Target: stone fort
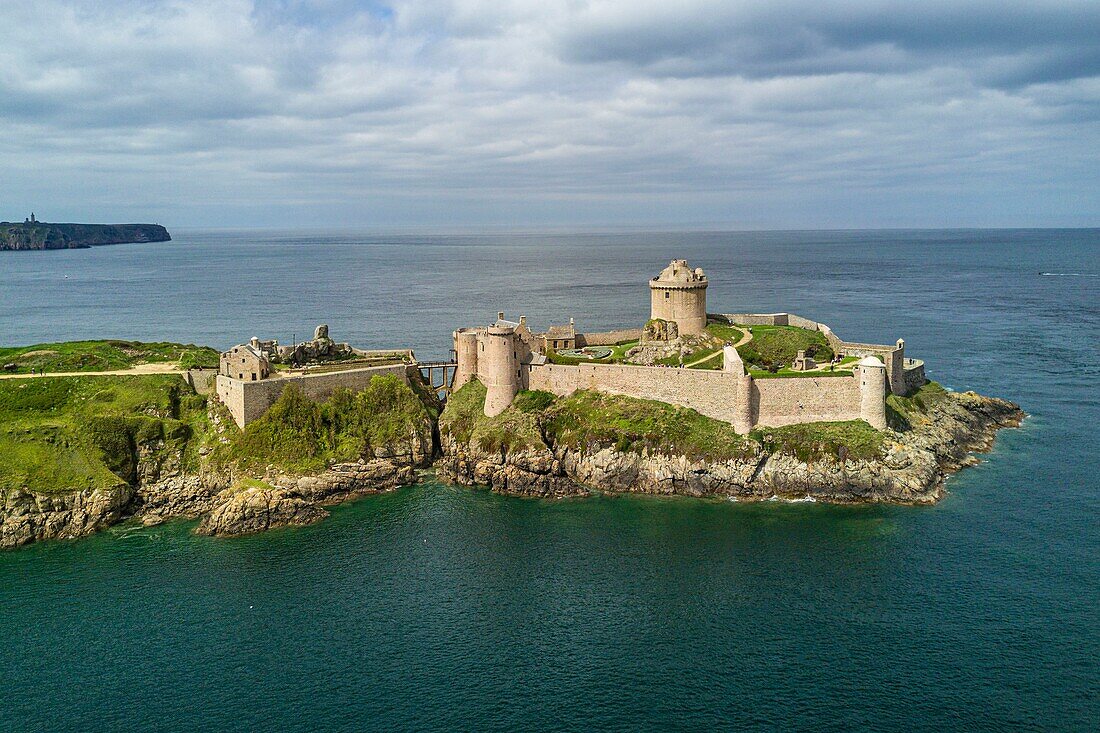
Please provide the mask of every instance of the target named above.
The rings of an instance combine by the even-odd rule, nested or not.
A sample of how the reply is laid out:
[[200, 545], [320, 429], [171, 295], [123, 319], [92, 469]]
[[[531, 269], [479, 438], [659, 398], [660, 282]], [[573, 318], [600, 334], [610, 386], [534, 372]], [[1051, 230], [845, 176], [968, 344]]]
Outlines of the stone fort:
[[[742, 434], [758, 426], [776, 427], [798, 423], [862, 419], [879, 430], [886, 427], [885, 398], [888, 393], [906, 394], [925, 382], [923, 362], [906, 358], [902, 339], [890, 346], [843, 341], [826, 325], [789, 313], [708, 314], [706, 302], [707, 277], [701, 268], [692, 269], [685, 260], [674, 260], [649, 282], [651, 318], [644, 328], [597, 333], [578, 332], [572, 319], [568, 327], [555, 326], [540, 334], [531, 331], [524, 316], [513, 322], [499, 312], [495, 321], [485, 326], [461, 328], [452, 333], [456, 367], [453, 390], [476, 378], [486, 386], [485, 415], [494, 416], [506, 409], [521, 390], [538, 389], [565, 396], [580, 388], [655, 400], [694, 409], [703, 414], [729, 423]], [[747, 326], [790, 326], [819, 332], [836, 354], [847, 357], [849, 371], [827, 373], [801, 352], [782, 378], [754, 378], [734, 344], [725, 343], [714, 357], [722, 359], [719, 369], [688, 368], [684, 365], [667, 367], [620, 363], [553, 363], [556, 350], [620, 344], [631, 341], [672, 341], [705, 333], [708, 322]]]

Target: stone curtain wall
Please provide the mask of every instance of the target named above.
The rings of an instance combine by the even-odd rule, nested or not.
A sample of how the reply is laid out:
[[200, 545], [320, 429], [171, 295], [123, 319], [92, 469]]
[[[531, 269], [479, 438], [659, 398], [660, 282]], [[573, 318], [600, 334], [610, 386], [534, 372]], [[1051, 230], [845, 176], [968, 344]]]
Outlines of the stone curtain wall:
[[845, 341], [835, 334], [828, 325], [793, 314], [786, 313], [764, 314], [737, 313], [739, 314], [708, 314], [708, 317], [726, 321], [732, 324], [753, 325], [788, 325], [822, 332], [833, 350], [846, 355], [863, 357], [868, 356], [876, 356], [882, 359], [887, 369], [887, 382], [892, 393], [902, 395], [908, 394], [912, 389], [904, 372], [904, 349], [893, 345], [879, 345]]
[[853, 420], [860, 419], [860, 407], [861, 397], [858, 376], [845, 377], [811, 377], [760, 379], [753, 380], [753, 417], [755, 425], [778, 427], [785, 425], [808, 422]]
[[640, 340], [642, 335], [642, 329], [623, 329], [607, 332], [585, 333], [580, 333], [576, 334], [577, 344], [578, 348], [585, 346], [609, 346], [618, 344], [624, 342]]
[[[587, 389], [670, 403], [694, 409], [704, 415], [734, 424], [738, 408], [737, 375], [731, 372], [622, 365], [547, 365], [533, 366], [530, 371], [530, 388], [549, 391], [563, 397], [578, 389]], [[860, 392], [858, 378], [854, 377], [799, 377], [753, 380], [752, 411], [754, 424], [778, 426], [802, 422], [860, 419]]]
[[186, 382], [200, 395], [209, 395], [215, 390], [215, 378], [218, 373], [218, 369], [193, 369], [186, 372]]
[[626, 365], [546, 365], [532, 366], [530, 376], [530, 388], [547, 390], [563, 397], [578, 389], [588, 389], [669, 403], [692, 408], [707, 416], [733, 423], [736, 410], [736, 375], [724, 372]]
[[238, 426], [243, 427], [263, 415], [267, 410], [282, 394], [287, 385], [294, 384], [307, 396], [315, 400], [327, 399], [338, 389], [363, 390], [374, 376], [388, 374], [396, 376], [408, 383], [405, 364], [398, 364], [334, 372], [278, 377], [253, 382], [233, 379], [221, 375], [217, 376], [217, 394], [219, 399], [229, 410]]
[[708, 314], [708, 317], [718, 320], [724, 320], [731, 324], [752, 325], [788, 325], [788, 314], [784, 313], [768, 314], [757, 314], [740, 313], [736, 314]]

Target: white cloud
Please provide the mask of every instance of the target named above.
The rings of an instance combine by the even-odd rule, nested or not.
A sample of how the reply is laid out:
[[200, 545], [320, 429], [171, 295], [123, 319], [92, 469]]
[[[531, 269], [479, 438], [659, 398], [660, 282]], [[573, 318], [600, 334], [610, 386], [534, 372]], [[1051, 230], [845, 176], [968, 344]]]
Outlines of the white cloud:
[[[1095, 173], [1100, 139], [1100, 41], [1089, 30], [1100, 17], [1094, 3], [928, 3], [904, 7], [878, 2], [500, 2], [211, 1], [75, 2], [17, 0], [0, 6], [0, 196], [18, 217], [28, 207], [74, 218], [114, 219], [139, 216], [188, 224], [306, 224], [328, 216], [341, 223], [466, 223], [712, 221], [776, 226], [1011, 223], [1012, 201], [1027, 199], [1035, 212], [1035, 185], [1042, 181], [1048, 223], [1095, 223], [1100, 211], [1067, 208], [1066, 191], [1100, 193]], [[946, 222], [931, 190], [971, 202], [972, 219]], [[857, 222], [849, 218], [870, 190], [876, 202]]]

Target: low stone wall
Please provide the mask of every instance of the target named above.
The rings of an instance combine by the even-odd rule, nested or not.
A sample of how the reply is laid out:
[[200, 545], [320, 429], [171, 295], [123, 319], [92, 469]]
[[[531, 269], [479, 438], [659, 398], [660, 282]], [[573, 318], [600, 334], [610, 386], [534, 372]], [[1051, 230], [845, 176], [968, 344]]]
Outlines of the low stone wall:
[[624, 342], [640, 340], [642, 335], [642, 329], [624, 329], [606, 332], [580, 333], [576, 334], [576, 340], [578, 348], [586, 346], [609, 346], [618, 344]]
[[810, 422], [855, 420], [861, 418], [859, 380], [855, 375], [840, 377], [810, 377], [763, 379], [753, 380], [753, 417], [755, 425], [778, 427], [785, 425]]
[[736, 314], [708, 314], [708, 318], [723, 319], [732, 324], [751, 325], [788, 325], [788, 313], [760, 314], [738, 313]]
[[[737, 389], [738, 375], [734, 372], [624, 365], [545, 365], [531, 366], [529, 388], [549, 391], [561, 397], [581, 388], [670, 403], [694, 409], [704, 415], [733, 424], [738, 414], [740, 396]], [[752, 380], [751, 412], [754, 425], [780, 426], [794, 423], [860, 419], [860, 386], [857, 377], [800, 377]]]
[[212, 393], [215, 389], [215, 381], [219, 370], [211, 368], [209, 369], [192, 369], [187, 371], [185, 375], [185, 381], [194, 389], [196, 393], [204, 396]]
[[893, 345], [880, 345], [845, 341], [835, 334], [829, 326], [791, 313], [757, 314], [737, 313], [739, 314], [708, 314], [708, 317], [726, 321], [732, 324], [751, 325], [784, 325], [819, 331], [825, 336], [827, 342], [834, 351], [849, 356], [876, 356], [882, 359], [887, 369], [887, 382], [892, 393], [904, 395], [911, 391], [904, 374], [904, 348]]
[[389, 374], [396, 376], [408, 383], [405, 363], [314, 374], [307, 374], [285, 377], [279, 376], [257, 381], [244, 381], [218, 375], [216, 381], [218, 398], [229, 410], [238, 426], [243, 427], [263, 415], [267, 410], [282, 394], [287, 385], [293, 384], [311, 399], [320, 400], [327, 399], [337, 389], [363, 390], [374, 376]]

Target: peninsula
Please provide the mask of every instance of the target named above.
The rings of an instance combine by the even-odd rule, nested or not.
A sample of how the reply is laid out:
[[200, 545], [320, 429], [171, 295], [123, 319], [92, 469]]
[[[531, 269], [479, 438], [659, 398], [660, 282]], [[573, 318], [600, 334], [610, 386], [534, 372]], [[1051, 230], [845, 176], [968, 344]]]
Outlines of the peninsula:
[[157, 224], [99, 224], [49, 223], [38, 221], [33, 213], [23, 223], [0, 222], [0, 251], [77, 249], [103, 245], [170, 241], [171, 237], [165, 227]]
[[945, 478], [990, 449], [998, 429], [1017, 426], [1025, 415], [1017, 405], [1001, 399], [951, 391], [926, 378], [924, 361], [907, 356], [903, 339], [887, 345], [845, 341], [825, 324], [790, 313], [713, 313], [706, 310], [707, 275], [675, 259], [648, 283], [651, 316], [642, 326], [605, 332], [583, 331], [573, 319], [535, 332], [524, 317], [454, 330], [450, 360], [424, 362], [410, 349], [363, 350], [333, 340], [323, 324], [311, 340], [289, 346], [256, 338], [222, 352], [192, 345], [119, 341], [46, 344], [0, 350], [0, 548], [51, 538], [78, 538], [128, 518], [150, 524], [181, 517], [199, 519], [197, 533], [224, 536], [320, 521], [328, 504], [417, 482], [427, 475], [504, 494], [552, 498], [607, 492], [635, 492], [739, 501], [780, 500], [844, 503], [930, 504], [943, 497]]

